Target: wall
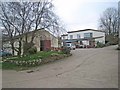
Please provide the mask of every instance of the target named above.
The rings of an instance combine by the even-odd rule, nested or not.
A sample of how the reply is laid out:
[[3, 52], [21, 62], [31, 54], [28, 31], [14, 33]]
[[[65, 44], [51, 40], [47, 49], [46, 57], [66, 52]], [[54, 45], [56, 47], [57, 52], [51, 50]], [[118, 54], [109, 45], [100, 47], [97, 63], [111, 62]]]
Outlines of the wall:
[[[36, 48], [37, 46], [37, 51], [40, 51], [41, 50], [40, 46], [41, 48], [41, 44], [40, 41], [43, 40], [45, 45], [44, 48], [46, 47], [46, 48], [54, 47], [58, 47], [58, 39], [48, 32], [49, 31], [44, 30], [40, 30], [35, 33], [35, 37], [33, 43], [34, 41]], [[32, 40], [31, 39], [31, 35], [28, 35], [28, 41]], [[46, 46], [46, 43], [50, 45], [48, 45]], [[50, 39], [50, 43], [48, 43], [49, 41]]]
[[81, 42], [83, 42], [83, 45], [89, 45], [89, 41], [85, 40]]
[[12, 51], [11, 47], [10, 42], [4, 42], [3, 46], [3, 50], [7, 51], [8, 52], [12, 53]]
[[[4, 50], [8, 52], [12, 53], [12, 50], [11, 45], [9, 41], [5, 42], [4, 41], [3, 48]], [[14, 43], [14, 47], [16, 48], [20, 47], [18, 46], [19, 44], [17, 38], [16, 41]], [[18, 52], [14, 51], [14, 55], [17, 55], [17, 53]], [[23, 49], [22, 52], [23, 54]]]
[[99, 37], [104, 36], [104, 37], [95, 39], [95, 42], [99, 41], [100, 42], [104, 44], [105, 44], [105, 34], [104, 32], [100, 32], [94, 31], [93, 33], [93, 37]]
[[55, 37], [51, 35], [51, 47], [59, 48], [58, 47], [58, 38]]

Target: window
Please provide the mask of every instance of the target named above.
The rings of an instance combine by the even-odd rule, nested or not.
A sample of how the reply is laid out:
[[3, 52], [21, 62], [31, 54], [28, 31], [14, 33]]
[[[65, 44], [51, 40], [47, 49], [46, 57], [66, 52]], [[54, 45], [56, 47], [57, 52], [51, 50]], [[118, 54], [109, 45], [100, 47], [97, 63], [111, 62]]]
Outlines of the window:
[[63, 39], [65, 39], [65, 36], [63, 36]]
[[70, 35], [70, 39], [73, 39], [73, 35]]
[[84, 33], [84, 38], [88, 38], [92, 37], [93, 34], [91, 33]]
[[80, 34], [77, 34], [77, 39], [80, 39]]

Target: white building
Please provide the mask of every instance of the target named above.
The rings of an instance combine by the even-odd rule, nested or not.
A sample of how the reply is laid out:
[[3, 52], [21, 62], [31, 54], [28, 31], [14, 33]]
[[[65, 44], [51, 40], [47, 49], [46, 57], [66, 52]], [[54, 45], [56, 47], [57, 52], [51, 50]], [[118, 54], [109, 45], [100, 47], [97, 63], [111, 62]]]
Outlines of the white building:
[[63, 42], [68, 43], [75, 43], [77, 45], [84, 45], [93, 47], [96, 46], [97, 41], [98, 42], [105, 44], [105, 32], [99, 30], [89, 29], [85, 29], [83, 30], [71, 31], [67, 32], [69, 33], [61, 36]]

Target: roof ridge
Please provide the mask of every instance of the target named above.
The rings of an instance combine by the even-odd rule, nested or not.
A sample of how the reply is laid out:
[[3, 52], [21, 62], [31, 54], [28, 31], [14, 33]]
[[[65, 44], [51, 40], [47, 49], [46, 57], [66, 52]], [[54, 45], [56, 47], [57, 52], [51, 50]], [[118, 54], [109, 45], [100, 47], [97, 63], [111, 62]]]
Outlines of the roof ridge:
[[79, 32], [92, 30], [93, 31], [103, 32], [105, 32], [101, 30], [89, 29], [84, 29], [82, 30], [71, 31], [68, 31], [68, 33]]

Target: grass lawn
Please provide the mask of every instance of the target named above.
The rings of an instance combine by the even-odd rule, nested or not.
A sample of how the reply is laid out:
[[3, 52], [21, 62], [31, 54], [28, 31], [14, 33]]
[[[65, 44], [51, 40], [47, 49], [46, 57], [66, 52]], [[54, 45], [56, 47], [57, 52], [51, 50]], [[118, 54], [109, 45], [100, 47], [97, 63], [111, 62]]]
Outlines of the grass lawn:
[[35, 54], [22, 57], [11, 57], [6, 59], [9, 60], [14, 60], [18, 61], [22, 60], [26, 61], [30, 60], [43, 59], [49, 57], [50, 55], [54, 53], [59, 54], [64, 54], [62, 52], [52, 51], [47, 52], [43, 51], [39, 52]]
[[[24, 56], [24, 57], [9, 57], [9, 58], [4, 58], [5, 60], [9, 61], [9, 60], [13, 60], [13, 61], [34, 61], [34, 60], [42, 59], [43, 60], [50, 57], [51, 55], [53, 55], [53, 54], [63, 54], [63, 52], [57, 52], [57, 51], [49, 51], [49, 52], [42, 51], [32, 55]], [[27, 66], [19, 66], [13, 63], [9, 63], [9, 62], [3, 62], [2, 65], [1, 65], [1, 63], [0, 63], [0, 66], [2, 66], [2, 69], [15, 69], [15, 70], [24, 70], [30, 68], [30, 67], [27, 67]], [[35, 67], [34, 65], [33, 67]], [[32, 66], [31, 66], [32, 67]]]

